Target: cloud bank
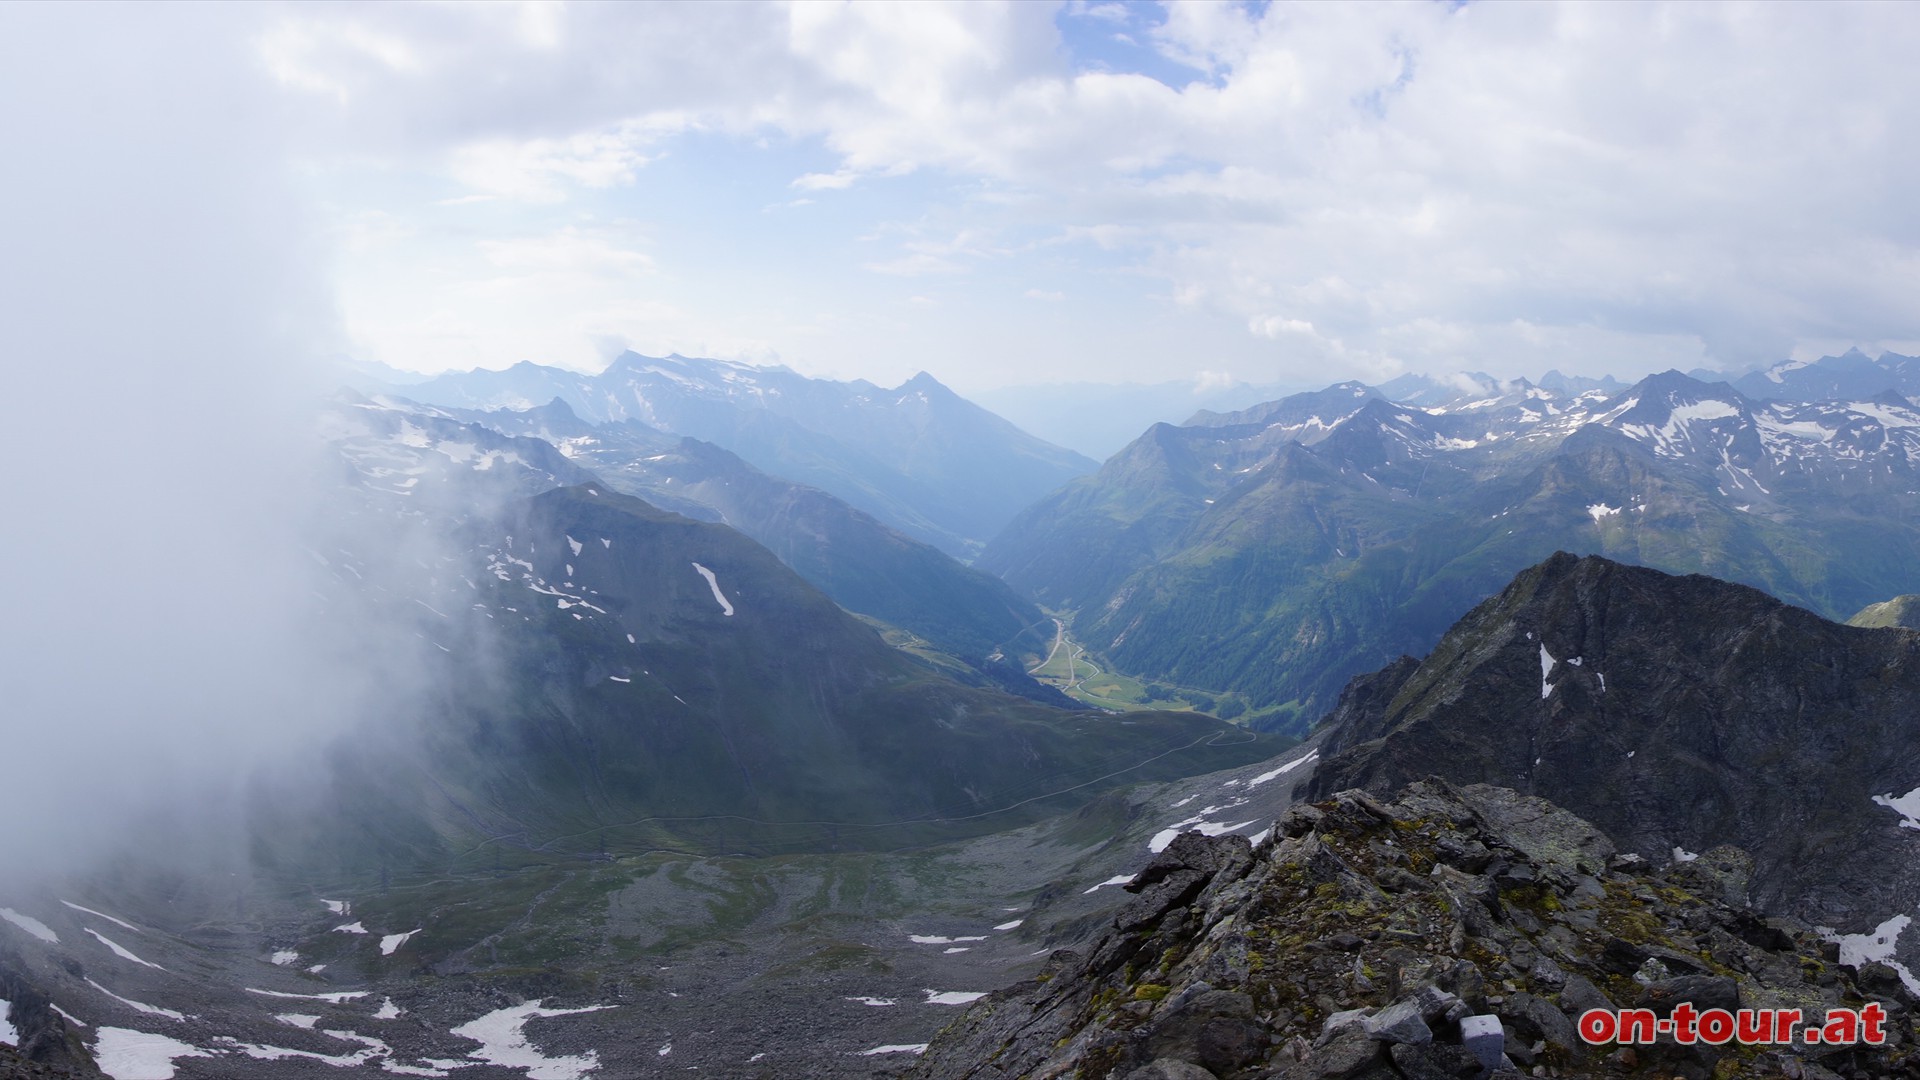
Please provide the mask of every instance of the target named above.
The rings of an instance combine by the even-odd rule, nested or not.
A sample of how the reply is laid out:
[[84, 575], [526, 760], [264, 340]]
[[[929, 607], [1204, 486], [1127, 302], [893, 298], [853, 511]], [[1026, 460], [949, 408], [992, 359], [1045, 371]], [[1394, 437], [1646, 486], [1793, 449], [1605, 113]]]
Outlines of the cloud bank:
[[[879, 354], [916, 340], [859, 313], [905, 302], [895, 275], [946, 275], [951, 325], [926, 325], [929, 344], [1031, 290], [1098, 296], [1003, 321], [1057, 357], [1073, 327], [1142, 307], [1149, 312], [1113, 340], [1102, 361], [1133, 377], [1175, 377], [1157, 364], [1181, 333], [1141, 333], [1148, 316], [1185, 329], [1185, 339], [1237, 369], [1264, 365], [1266, 375], [1336, 369], [1373, 376], [1413, 367], [1483, 366], [1503, 375], [1552, 366], [1630, 371], [1706, 361], [1736, 366], [1853, 343], [1920, 344], [1920, 219], [1905, 180], [1920, 166], [1920, 75], [1908, 61], [1920, 14], [1908, 5], [962, 5], [413, 6], [292, 9], [257, 41], [264, 64], [307, 101], [306, 120], [337, 153], [369, 156], [438, 178], [454, 196], [502, 201], [491, 227], [589, 230], [642, 255], [649, 241], [597, 231], [675, 157], [700, 161], [715, 144], [773, 147], [763, 157], [729, 156], [713, 185], [738, 182], [739, 170], [786, 169], [775, 185], [828, 209], [865, 200], [877, 210], [821, 225], [810, 272], [832, 279], [844, 300], [807, 295], [775, 319], [764, 296], [725, 296], [706, 254], [677, 248], [647, 281], [606, 263], [582, 303], [543, 302], [528, 309], [588, 353], [588, 330], [626, 333], [637, 342], [720, 322], [743, 328], [740, 347]], [[408, 321], [394, 310], [361, 318], [349, 289], [358, 334], [396, 342]], [[954, 356], [980, 354], [985, 330], [961, 334]], [[399, 352], [433, 354], [431, 335], [414, 333]], [[453, 251], [419, 256], [458, 279]], [[929, 251], [968, 238], [969, 258]], [[708, 233], [732, 241], [717, 208]], [[594, 223], [554, 208], [593, 206]]]
[[271, 84], [253, 72], [247, 29], [231, 9], [211, 7], [5, 5], [0, 18], [0, 134], [11, 164], [0, 175], [0, 293], [7, 297], [0, 333], [10, 403], [0, 562], [11, 569], [0, 636], [0, 765], [9, 811], [0, 828], [0, 886], [114, 847], [158, 805], [225, 805], [253, 765], [341, 729], [367, 689], [313, 630], [315, 565], [305, 546], [312, 519], [318, 357], [339, 340], [314, 230], [288, 170]]

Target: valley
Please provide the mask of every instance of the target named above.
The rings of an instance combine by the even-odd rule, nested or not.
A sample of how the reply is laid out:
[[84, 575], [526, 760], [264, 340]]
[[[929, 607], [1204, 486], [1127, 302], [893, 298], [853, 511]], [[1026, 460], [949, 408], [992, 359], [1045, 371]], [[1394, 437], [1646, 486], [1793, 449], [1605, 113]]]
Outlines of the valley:
[[1111, 666], [1089, 655], [1087, 648], [1072, 638], [1065, 619], [1054, 617], [1055, 635], [1045, 657], [1028, 671], [1029, 676], [1084, 704], [1112, 711], [1197, 711], [1242, 724], [1254, 723], [1259, 717], [1246, 715], [1245, 703], [1232, 695], [1217, 695], [1190, 687], [1170, 687], [1157, 682], [1151, 683], [1111, 670]]
[[[1047, 954], [1085, 934], [1128, 896], [1116, 887], [1172, 839], [1168, 829], [1200, 824], [1246, 835], [1272, 824], [1303, 772], [1245, 768], [1109, 794], [1064, 817], [962, 843], [902, 851], [762, 857], [656, 853], [559, 858], [523, 851], [503, 867], [414, 882], [253, 880], [246, 891], [244, 920], [215, 913], [216, 898], [175, 893], [162, 902], [149, 879], [95, 880], [87, 885], [114, 898], [95, 911], [52, 893], [7, 897], [5, 932], [37, 928], [0, 955], [0, 976], [29, 982], [57, 1006], [73, 1039], [92, 1041], [103, 1028], [123, 1033], [95, 1046], [108, 1075], [137, 1075], [127, 1063], [160, 1052], [185, 1075], [225, 1078], [331, 1077], [350, 1067], [418, 1077], [645, 1076], [695, 1070], [751, 1077], [890, 1076], [973, 1000], [1039, 968]], [[104, 931], [140, 959], [114, 957], [88, 931]]]
[[0, 489], [0, 1080], [1920, 1080], [1920, 202], [1920, 4], [1686, 3], [838, 2], [80, 4], [0, 3], [0, 374], [9, 457]]
[[[1008, 987], [1033, 986], [1162, 926], [1169, 885], [1204, 836], [1258, 862], [1291, 843], [1305, 818], [1365, 790], [1384, 801], [1424, 780], [1549, 796], [1651, 867], [1743, 854], [1738, 901], [1793, 922], [1803, 948], [1836, 943], [1857, 974], [1877, 964], [1908, 989], [1898, 913], [1920, 904], [1904, 820], [1919, 767], [1897, 721], [1913, 708], [1908, 504], [1919, 414], [1892, 396], [1836, 405], [1764, 402], [1672, 373], [1629, 387], [1480, 387], [1472, 401], [1402, 381], [1403, 404], [1355, 383], [1151, 430], [1100, 469], [1038, 499], [970, 565], [830, 492], [774, 475], [722, 446], [620, 418], [586, 419], [566, 400], [498, 410], [342, 392], [320, 419], [339, 485], [312, 551], [328, 624], [385, 627], [392, 670], [409, 672], [406, 708], [247, 788], [242, 842], [203, 865], [172, 865], [131, 846], [107, 866], [0, 892], [0, 977], [15, 1031], [0, 1066], [27, 1075], [315, 1079], [354, 1070], [408, 1076], [533, 1077], [976, 1075], [951, 1061]], [[1156, 1018], [1158, 997], [1115, 1014], [1101, 991], [1075, 1005], [1087, 1034]], [[1585, 551], [1751, 579], [1779, 596], [1823, 599], [1818, 615], [1744, 585], [1632, 566]], [[1289, 1024], [1371, 1000], [1360, 981], [1322, 985]]]

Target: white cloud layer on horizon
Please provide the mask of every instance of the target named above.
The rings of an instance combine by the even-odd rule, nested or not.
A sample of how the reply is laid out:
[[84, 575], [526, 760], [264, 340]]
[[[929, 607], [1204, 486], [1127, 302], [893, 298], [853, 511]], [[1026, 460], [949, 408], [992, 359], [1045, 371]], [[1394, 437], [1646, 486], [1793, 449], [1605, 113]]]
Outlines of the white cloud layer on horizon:
[[[891, 231], [860, 245], [850, 224], [810, 270], [839, 286], [841, 311], [806, 302], [773, 315], [755, 299], [688, 282], [729, 276], [651, 251], [658, 274], [646, 289], [609, 288], [681, 317], [622, 317], [618, 331], [641, 343], [706, 337], [803, 362], [921, 366], [942, 341], [986, 382], [1020, 372], [1020, 343], [1058, 357], [1102, 309], [1061, 303], [1059, 320], [974, 330], [1006, 295], [985, 281], [1017, 276], [1058, 282], [1057, 261], [1188, 333], [1209, 355], [1169, 359], [1175, 331], [1087, 342], [1116, 376], [1164, 378], [1168, 364], [1380, 376], [1409, 368], [1477, 366], [1498, 373], [1760, 363], [1827, 341], [1920, 341], [1920, 214], [1907, 190], [1920, 156], [1920, 76], [1909, 62], [1920, 10], [1904, 5], [1278, 5], [1178, 4], [1159, 10], [977, 3], [960, 5], [298, 6], [257, 40], [267, 67], [304, 98], [321, 153], [360, 155], [517, 206], [517, 226], [578, 227], [567, 207], [634, 186], [666, 155], [702, 153], [701, 138], [817, 148], [815, 164], [780, 175], [777, 186], [831, 202], [900, 189], [924, 204], [889, 208]], [[360, 320], [350, 282], [346, 309], [354, 331], [401, 366], [502, 365], [534, 349], [585, 354], [609, 317], [606, 299], [590, 288], [576, 311], [494, 309], [487, 321], [541, 327], [490, 334], [523, 352], [436, 353], [390, 326]], [[893, 325], [872, 314], [896, 298], [872, 274], [964, 277], [940, 300], [955, 322]], [[422, 322], [439, 308], [429, 293], [481, 272], [450, 242], [420, 250]], [[964, 257], [931, 249], [942, 233], [981, 239]], [[727, 223], [717, 222], [713, 260], [725, 259]], [[768, 272], [809, 273], [800, 259]]]

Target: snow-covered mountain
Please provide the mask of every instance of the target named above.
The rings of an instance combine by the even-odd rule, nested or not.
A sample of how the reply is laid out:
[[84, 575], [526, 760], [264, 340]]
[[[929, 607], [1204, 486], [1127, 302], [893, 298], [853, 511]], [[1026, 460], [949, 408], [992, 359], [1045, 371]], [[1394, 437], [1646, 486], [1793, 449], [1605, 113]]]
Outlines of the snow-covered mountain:
[[471, 409], [532, 409], [559, 398], [581, 418], [596, 423], [633, 420], [669, 434], [695, 437], [724, 447], [769, 474], [828, 491], [890, 526], [957, 556], [968, 557], [1026, 505], [1062, 483], [1096, 468], [1092, 460], [1034, 437], [966, 400], [923, 372], [891, 390], [863, 380], [845, 382], [808, 378], [788, 369], [682, 356], [646, 357], [629, 351], [596, 376], [524, 362], [506, 370], [446, 374], [411, 386], [385, 388], [418, 402]]
[[1408, 652], [1430, 649], [1449, 618], [1555, 550], [1597, 553], [1677, 572], [1703, 572], [1757, 586], [1832, 618], [1846, 618], [1865, 604], [1920, 589], [1920, 409], [1894, 391], [1828, 401], [1755, 400], [1730, 385], [1669, 371], [1614, 392], [1603, 386], [1554, 390], [1524, 381], [1461, 386], [1425, 407], [1391, 400], [1378, 388], [1348, 382], [1228, 414], [1202, 414], [1187, 426], [1156, 425], [1102, 467], [1034, 505], [988, 546], [979, 562], [1052, 607], [1076, 612], [1075, 632], [1124, 671], [1186, 685], [1245, 693], [1283, 725], [1315, 719], [1346, 678]]
[[1870, 399], [1890, 389], [1904, 396], [1920, 395], [1920, 358], [1884, 351], [1876, 360], [1856, 348], [1838, 356], [1826, 356], [1814, 361], [1785, 360], [1732, 380], [1732, 385], [1750, 398], [1796, 400]]

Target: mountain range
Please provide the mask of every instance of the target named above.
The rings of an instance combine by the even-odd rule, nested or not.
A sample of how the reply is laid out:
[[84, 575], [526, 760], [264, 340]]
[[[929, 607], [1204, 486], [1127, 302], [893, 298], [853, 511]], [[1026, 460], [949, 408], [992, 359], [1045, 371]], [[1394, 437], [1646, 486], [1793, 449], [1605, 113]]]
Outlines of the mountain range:
[[1156, 425], [1088, 477], [1074, 481], [1023, 512], [976, 560], [1049, 607], [1070, 611], [1075, 636], [1129, 674], [1248, 696], [1261, 726], [1300, 730], [1328, 708], [1345, 680], [1403, 653], [1428, 649], [1458, 613], [1498, 589], [1518, 571], [1562, 548], [1743, 582], [1836, 619], [1920, 585], [1920, 410], [1890, 390], [1865, 399], [1818, 403], [1754, 400], [1728, 385], [1667, 371], [1622, 390], [1553, 391], [1521, 380], [1424, 407], [1395, 402], [1378, 389], [1351, 382], [1225, 414], [1201, 414], [1185, 425]]
[[1094, 470], [1096, 462], [1032, 436], [961, 397], [924, 372], [889, 390], [863, 380], [845, 382], [808, 378], [788, 369], [674, 355], [658, 358], [627, 352], [595, 376], [524, 362], [505, 370], [450, 373], [400, 387], [362, 378], [358, 387], [435, 405], [474, 409], [532, 409], [558, 399], [590, 423], [633, 420], [661, 432], [701, 439], [723, 446], [768, 474], [828, 491], [891, 527], [956, 556], [970, 557], [1022, 507], [1073, 477]]
[[1825, 356], [1813, 361], [1785, 360], [1731, 380], [1734, 387], [1750, 398], [1813, 401], [1869, 399], [1889, 391], [1908, 397], [1920, 395], [1920, 358], [1885, 351], [1873, 359], [1855, 347], [1837, 356]]
[[[0, 881], [0, 1045], [0, 1076], [181, 1075], [299, 1080], [353, 1070], [474, 1077], [641, 1075], [1106, 1076], [1137, 1080], [1463, 1076], [1521, 1065], [1564, 1076], [1913, 1074], [1920, 946], [1904, 933], [1920, 903], [1920, 632], [1920, 410], [1888, 384], [1906, 358], [1843, 357], [1755, 374], [1786, 397], [1670, 371], [1640, 381], [1410, 377], [1212, 407], [1149, 429], [1095, 471], [919, 377], [893, 390], [713, 361], [627, 356], [597, 377], [529, 365], [338, 394], [320, 418], [330, 492], [310, 538], [324, 620], [311, 639], [381, 677], [366, 720], [320, 751], [234, 784], [246, 804], [214, 873], [140, 840], [109, 865], [56, 882]], [[1887, 1051], [1589, 1052], [1566, 1036], [1581, 1009], [1682, 996], [1809, 1007], [1882, 1001], [1905, 1028]], [[1027, 675], [1063, 642], [1125, 672], [1251, 699], [1254, 731], [1198, 714], [1080, 708]]]
[[529, 410], [467, 410], [433, 407], [384, 396], [377, 403], [362, 399], [357, 408], [389, 415], [389, 423], [406, 423], [427, 450], [444, 440], [456, 449], [472, 441], [476, 430], [540, 445], [545, 461], [558, 454], [569, 466], [570, 483], [593, 476], [654, 506], [737, 529], [769, 549], [797, 573], [849, 611], [877, 620], [894, 640], [969, 682], [992, 685], [1064, 707], [1076, 707], [1072, 700], [1026, 677], [1026, 661], [1044, 652], [1053, 632], [1052, 622], [999, 578], [968, 568], [941, 551], [890, 528], [827, 492], [767, 475], [724, 448], [700, 440], [665, 434], [633, 420], [593, 424], [579, 418], [561, 399]]
[[[348, 398], [331, 411], [326, 429], [357, 490], [354, 534], [386, 538], [365, 520], [411, 523], [418, 534], [402, 550], [433, 550], [434, 558], [395, 565], [379, 551], [337, 546], [323, 553], [347, 594], [341, 602], [376, 605], [362, 618], [417, 626], [430, 646], [423, 662], [434, 671], [433, 720], [365, 742], [340, 769], [352, 822], [310, 832], [344, 838], [333, 850], [343, 873], [351, 859], [433, 861], [462, 846], [588, 836], [619, 851], [666, 846], [748, 851], [889, 844], [1000, 827], [1089, 798], [1108, 785], [1250, 760], [1270, 744], [1212, 719], [1187, 713], [1130, 716], [1127, 723], [1007, 695], [982, 678], [969, 685], [888, 642], [740, 530], [667, 511], [621, 492], [542, 439], [512, 435], [441, 412]], [[807, 507], [808, 494], [747, 471], [715, 448], [668, 439], [676, 460], [652, 475], [694, 490], [708, 461], [721, 465], [717, 483], [744, 507], [760, 498], [834, 524], [890, 550], [848, 550], [910, 578], [925, 568], [937, 581], [920, 599], [958, 642], [970, 597], [943, 613], [940, 574], [1014, 624], [1026, 614], [1003, 586], [848, 511]], [[566, 418], [551, 410], [521, 425]], [[666, 438], [629, 428], [634, 440]]]

